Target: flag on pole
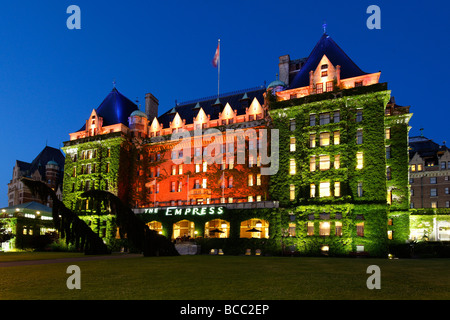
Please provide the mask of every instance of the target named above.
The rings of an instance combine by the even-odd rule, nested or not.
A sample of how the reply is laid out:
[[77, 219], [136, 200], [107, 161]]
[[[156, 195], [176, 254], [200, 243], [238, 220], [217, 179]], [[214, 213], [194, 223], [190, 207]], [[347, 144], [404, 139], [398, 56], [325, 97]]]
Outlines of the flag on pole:
[[220, 62], [220, 43], [219, 41], [217, 48], [215, 52], [214, 59], [213, 57], [212, 63], [214, 67], [218, 67], [218, 66]]

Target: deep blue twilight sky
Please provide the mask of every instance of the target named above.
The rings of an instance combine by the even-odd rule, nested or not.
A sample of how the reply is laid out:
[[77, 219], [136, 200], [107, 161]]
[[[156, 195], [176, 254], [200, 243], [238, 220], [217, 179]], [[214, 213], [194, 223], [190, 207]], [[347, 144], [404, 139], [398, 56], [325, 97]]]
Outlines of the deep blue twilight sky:
[[[381, 82], [386, 82], [398, 104], [411, 106], [412, 118], [410, 135], [420, 135], [419, 129], [424, 127], [424, 135], [439, 143], [450, 138], [447, 126], [449, 119], [449, 51], [450, 3], [443, 1], [366, 1], [356, 0], [334, 1], [220, 1], [202, 0], [180, 1], [44, 0], [40, 1], [25, 0], [21, 1], [4, 1], [0, 7], [0, 107], [2, 117], [0, 147], [0, 206], [7, 206], [7, 183], [11, 180], [15, 159], [31, 162], [46, 145], [59, 148], [69, 137], [69, 133], [79, 129], [92, 110], [99, 105], [112, 88], [114, 78], [118, 90], [133, 101], [138, 98], [143, 108], [145, 93], [152, 92], [160, 101], [160, 114], [179, 102], [217, 94], [217, 70], [211, 64], [219, 37], [221, 41], [221, 93], [258, 86], [271, 82], [278, 71], [278, 57], [288, 53], [292, 59], [307, 57], [322, 34], [322, 24], [326, 20], [328, 33], [365, 72], [381, 72]], [[369, 30], [366, 26], [367, 6], [377, 4], [381, 10], [381, 30]], [[66, 27], [67, 7], [74, 4], [81, 8], [81, 30], [70, 30]]]

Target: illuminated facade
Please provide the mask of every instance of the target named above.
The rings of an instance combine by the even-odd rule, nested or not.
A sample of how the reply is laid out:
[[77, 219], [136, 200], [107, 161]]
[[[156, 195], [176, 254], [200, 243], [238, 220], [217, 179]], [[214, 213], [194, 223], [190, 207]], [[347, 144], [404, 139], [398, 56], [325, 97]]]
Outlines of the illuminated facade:
[[52, 147], [46, 146], [31, 163], [17, 160], [13, 169], [12, 178], [8, 184], [8, 206], [13, 206], [31, 202], [37, 202], [52, 207], [52, 200], [50, 199], [43, 201], [37, 196], [33, 195], [29, 189], [20, 181], [23, 178], [28, 178], [46, 183], [50, 187], [54, 190], [59, 198], [62, 197], [62, 186], [64, 163], [64, 156], [60, 150]]
[[[196, 238], [204, 248], [222, 249], [227, 253], [242, 254], [248, 249], [279, 253], [280, 249], [306, 253], [348, 254], [352, 252], [363, 252], [383, 256], [390, 240], [404, 242], [409, 236], [394, 228], [409, 214], [407, 135], [410, 116], [409, 107], [398, 107], [391, 99], [387, 84], [379, 83], [380, 73], [365, 73], [346, 55], [328, 35], [324, 34], [308, 58], [290, 61], [288, 55], [280, 58], [280, 77], [266, 88], [256, 88], [181, 104], [158, 116], [159, 101], [148, 92], [144, 112], [114, 88], [97, 109], [93, 110], [85, 124], [79, 131], [72, 133], [63, 148], [67, 155], [65, 170], [70, 177], [64, 180], [64, 203], [81, 213], [93, 214], [96, 205], [80, 197], [81, 192], [92, 188], [111, 191], [117, 195], [148, 223], [149, 227], [170, 238]], [[277, 157], [267, 159], [262, 152], [270, 153], [277, 148]], [[277, 169], [268, 174], [262, 172], [269, 167]]]

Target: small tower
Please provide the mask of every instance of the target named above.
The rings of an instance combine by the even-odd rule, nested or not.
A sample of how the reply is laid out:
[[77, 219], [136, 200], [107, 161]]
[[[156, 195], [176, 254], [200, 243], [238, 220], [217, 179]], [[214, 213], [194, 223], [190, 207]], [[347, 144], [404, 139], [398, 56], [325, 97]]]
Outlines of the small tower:
[[129, 126], [131, 133], [132, 137], [136, 137], [143, 138], [147, 137], [148, 131], [148, 116], [144, 112], [137, 110], [131, 113], [129, 119], [128, 117]]

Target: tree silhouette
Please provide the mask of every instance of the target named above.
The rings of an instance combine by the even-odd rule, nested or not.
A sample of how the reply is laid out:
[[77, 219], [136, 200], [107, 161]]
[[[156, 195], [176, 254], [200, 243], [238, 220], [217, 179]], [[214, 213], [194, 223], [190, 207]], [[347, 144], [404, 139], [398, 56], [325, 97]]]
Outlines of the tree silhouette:
[[127, 239], [137, 248], [141, 250], [145, 256], [168, 256], [179, 255], [173, 243], [165, 237], [152, 230], [138, 217], [134, 213], [131, 209], [127, 206], [116, 196], [110, 192], [99, 190], [88, 190], [81, 195], [84, 197], [91, 198], [99, 202], [104, 202], [105, 207], [110, 208], [112, 214], [116, 216], [116, 222], [121, 231], [127, 235]]
[[60, 234], [61, 238], [65, 239], [66, 243], [74, 244], [77, 250], [86, 252], [84, 254], [109, 254], [111, 253], [101, 238], [83, 221], [72, 211], [65, 206], [63, 202], [59, 200], [55, 192], [43, 182], [25, 178], [20, 179], [30, 190], [33, 194], [45, 201], [50, 197], [53, 202], [52, 214], [55, 227]]

